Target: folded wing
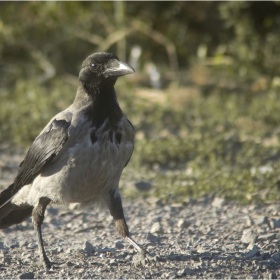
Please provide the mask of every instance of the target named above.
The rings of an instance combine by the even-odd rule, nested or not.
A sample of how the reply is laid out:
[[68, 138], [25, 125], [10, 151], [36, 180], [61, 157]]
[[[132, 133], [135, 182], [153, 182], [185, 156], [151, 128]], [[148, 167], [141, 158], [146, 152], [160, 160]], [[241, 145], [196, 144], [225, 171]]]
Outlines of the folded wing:
[[0, 208], [6, 204], [23, 186], [31, 183], [42, 170], [45, 167], [49, 164], [60, 151], [64, 145], [67, 141], [69, 136], [68, 132], [71, 122], [63, 119], [61, 120], [54, 119], [49, 125], [34, 141], [27, 153], [26, 157], [21, 163], [19, 167], [18, 173], [13, 183], [6, 189], [0, 193]]

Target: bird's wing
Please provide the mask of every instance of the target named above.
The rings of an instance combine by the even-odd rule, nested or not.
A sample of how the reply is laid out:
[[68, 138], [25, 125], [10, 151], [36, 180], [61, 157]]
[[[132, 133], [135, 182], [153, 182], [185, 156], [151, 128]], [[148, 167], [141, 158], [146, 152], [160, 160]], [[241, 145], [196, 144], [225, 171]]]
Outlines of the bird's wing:
[[134, 147], [134, 138], [135, 136], [134, 131], [134, 127], [130, 121], [126, 118], [126, 119], [128, 126], [129, 127], [131, 128], [131, 132], [129, 136], [130, 136], [129, 139], [133, 144], [133, 145], [130, 156], [129, 157], [124, 167], [125, 168], [129, 162], [133, 153]]
[[0, 207], [12, 198], [24, 185], [32, 183], [36, 176], [41, 172], [44, 167], [48, 165], [59, 152], [62, 148], [68, 138], [68, 130], [72, 120], [58, 119], [54, 118], [49, 124], [43, 132], [35, 139], [27, 153], [26, 157], [24, 159], [21, 163], [19, 167], [18, 173], [13, 183], [7, 189], [0, 193]]

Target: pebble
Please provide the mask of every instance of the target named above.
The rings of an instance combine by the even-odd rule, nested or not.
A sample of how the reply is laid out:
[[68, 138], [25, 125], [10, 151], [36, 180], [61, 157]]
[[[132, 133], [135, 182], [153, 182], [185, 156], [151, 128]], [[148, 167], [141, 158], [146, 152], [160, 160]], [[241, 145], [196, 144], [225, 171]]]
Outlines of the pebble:
[[4, 257], [3, 262], [3, 263], [8, 265], [11, 264], [11, 257], [8, 256]]
[[267, 216], [263, 216], [259, 218], [254, 221], [254, 222], [256, 225], [260, 225], [268, 223], [268, 217]]
[[268, 279], [278, 279], [278, 278], [275, 272], [272, 272], [268, 274]]
[[54, 248], [52, 249], [51, 250], [52, 255], [53, 254], [57, 254], [59, 250], [59, 248]]
[[19, 246], [22, 247], [27, 245], [28, 244], [27, 240], [22, 240], [19, 242]]
[[109, 263], [111, 267], [112, 266], [117, 266], [118, 264], [115, 260], [111, 259]]
[[154, 233], [161, 234], [163, 233], [163, 229], [160, 223], [158, 222], [157, 222], [153, 224], [151, 228], [150, 233]]
[[271, 222], [271, 227], [274, 228], [280, 228], [280, 219], [276, 220], [277, 219], [272, 219]]
[[34, 273], [32, 272], [26, 272], [28, 273], [24, 273], [19, 276], [20, 279], [34, 279]]
[[261, 256], [263, 260], [267, 260], [271, 258], [271, 255], [268, 253], [262, 253]]
[[255, 235], [252, 229], [246, 229], [248, 230], [244, 230], [242, 235], [241, 240], [244, 243], [250, 243], [254, 244], [255, 243], [257, 239], [257, 235]]
[[27, 249], [36, 249], [38, 246], [38, 244], [34, 243], [30, 243], [28, 244], [27, 245]]
[[250, 216], [246, 216], [246, 225], [250, 227], [254, 224], [253, 220]]
[[88, 255], [91, 255], [95, 250], [94, 246], [88, 241], [86, 241], [84, 246], [84, 250], [86, 251]]
[[177, 227], [183, 229], [184, 228], [188, 228], [191, 224], [191, 223], [183, 219], [179, 219], [177, 223]]
[[272, 261], [276, 263], [280, 263], [280, 253], [274, 253], [276, 254], [272, 255], [271, 260]]
[[177, 271], [177, 276], [179, 277], [189, 274], [187, 275], [191, 275], [191, 270], [187, 269], [189, 268], [185, 268]]
[[10, 248], [15, 248], [19, 247], [19, 242], [12, 240], [5, 240], [4, 246]]
[[221, 208], [225, 202], [225, 199], [223, 198], [215, 197], [211, 205], [216, 208]]
[[99, 255], [100, 253], [115, 252], [115, 248], [101, 248], [99, 249], [98, 250]]
[[160, 241], [160, 237], [154, 235], [150, 233], [148, 233], [147, 238], [147, 240], [153, 243], [156, 243]]
[[258, 238], [259, 241], [264, 240], [269, 240], [276, 239], [276, 233], [271, 233], [269, 234], [259, 235]]
[[58, 215], [58, 209], [54, 207], [48, 207], [47, 209], [47, 213], [54, 216]]
[[115, 244], [115, 247], [118, 249], [123, 249], [124, 247], [123, 242], [119, 241], [118, 240]]
[[253, 246], [249, 252], [247, 253], [246, 258], [251, 258], [257, 255], [258, 253], [259, 255], [259, 248], [255, 245], [253, 245]]

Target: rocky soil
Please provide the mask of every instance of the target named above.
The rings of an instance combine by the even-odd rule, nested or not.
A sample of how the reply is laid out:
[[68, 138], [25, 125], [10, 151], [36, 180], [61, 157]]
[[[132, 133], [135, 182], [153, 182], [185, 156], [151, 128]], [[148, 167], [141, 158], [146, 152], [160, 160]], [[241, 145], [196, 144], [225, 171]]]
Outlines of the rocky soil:
[[[254, 204], [242, 206], [216, 197], [203, 199], [182, 204], [165, 204], [154, 198], [131, 200], [124, 200], [124, 209], [132, 237], [146, 249], [152, 256], [151, 260], [143, 265], [137, 266], [133, 265], [138, 256], [132, 246], [122, 240], [118, 235], [111, 217], [107, 211], [99, 211], [91, 209], [83, 213], [68, 208], [48, 207], [42, 231], [47, 254], [54, 264], [52, 269], [46, 271], [43, 267], [38, 256], [38, 247], [31, 219], [19, 225], [0, 231], [0, 278], [18, 278], [22, 279], [33, 278], [187, 278], [233, 278], [260, 279], [264, 278], [275, 279], [280, 277], [280, 204], [260, 205]], [[3, 148], [0, 152], [0, 184], [1, 188], [11, 182], [22, 155], [16, 151], [6, 153]]]

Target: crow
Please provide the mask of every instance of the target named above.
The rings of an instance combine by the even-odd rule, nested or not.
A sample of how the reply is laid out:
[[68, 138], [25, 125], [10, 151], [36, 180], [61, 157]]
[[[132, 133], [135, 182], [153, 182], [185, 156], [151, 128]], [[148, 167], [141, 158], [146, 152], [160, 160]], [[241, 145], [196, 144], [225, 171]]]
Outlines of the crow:
[[99, 201], [108, 208], [114, 220], [118, 233], [130, 243], [131, 243], [144, 259], [147, 253], [130, 237], [128, 228], [124, 216], [121, 198], [118, 188], [121, 174], [131, 157], [134, 147], [134, 130], [133, 126], [123, 113], [118, 103], [114, 87], [118, 77], [134, 73], [134, 69], [126, 63], [122, 62], [113, 54], [104, 52], [98, 52], [89, 56], [83, 61], [79, 74], [77, 91], [73, 104], [63, 111], [54, 116], [33, 142], [24, 159], [19, 166], [17, 175], [13, 183], [0, 194], [0, 230], [22, 222], [31, 216], [37, 237], [40, 256], [46, 269], [50, 268], [52, 264], [45, 253], [41, 229], [46, 208], [51, 203], [59, 204], [78, 203], [83, 209]]

